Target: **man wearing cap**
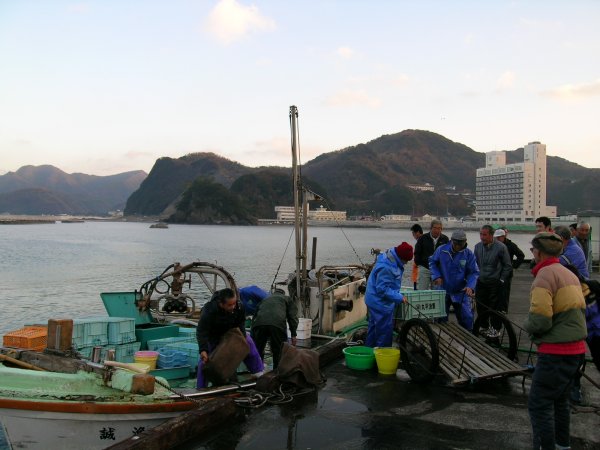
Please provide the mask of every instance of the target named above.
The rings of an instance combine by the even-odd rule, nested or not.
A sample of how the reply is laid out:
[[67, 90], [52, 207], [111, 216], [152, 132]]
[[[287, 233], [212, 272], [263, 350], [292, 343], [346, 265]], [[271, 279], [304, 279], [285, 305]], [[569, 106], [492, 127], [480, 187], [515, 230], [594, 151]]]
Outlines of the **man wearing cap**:
[[405, 264], [413, 258], [413, 249], [410, 244], [403, 242], [396, 247], [389, 249], [379, 255], [368, 279], [365, 297], [365, 302], [368, 308], [368, 328], [366, 345], [370, 347], [391, 347], [393, 339], [393, 319], [396, 306], [404, 301], [404, 297], [400, 292], [402, 278]]
[[447, 315], [452, 303], [458, 321], [461, 326], [470, 331], [473, 327], [473, 309], [471, 301], [479, 274], [479, 270], [473, 252], [467, 248], [467, 238], [464, 230], [455, 230], [451, 236], [451, 242], [438, 248], [430, 258], [429, 265], [434, 286], [441, 286], [446, 292], [446, 311]]
[[431, 289], [431, 274], [429, 268], [429, 258], [435, 251], [439, 247], [449, 242], [448, 236], [442, 234], [442, 222], [434, 218], [431, 223], [431, 227], [429, 232], [422, 235], [417, 241], [414, 252], [415, 263], [418, 267], [418, 277], [417, 288], [421, 290]]
[[[523, 252], [512, 240], [508, 239], [508, 231], [506, 227], [501, 227], [494, 232], [494, 238], [500, 242], [506, 245], [513, 270], [517, 269], [521, 265], [525, 258], [525, 256]], [[513, 273], [512, 271], [505, 281], [503, 287], [501, 301], [499, 307], [499, 311], [508, 312], [510, 297], [511, 286], [513, 277]]]
[[[474, 252], [480, 272], [476, 287], [476, 295], [477, 311], [479, 315], [489, 310], [494, 311], [498, 311], [501, 306], [501, 298], [503, 286], [512, 271], [512, 267], [506, 246], [493, 238], [494, 230], [491, 225], [483, 225], [480, 230], [480, 242], [475, 245]], [[481, 323], [480, 333], [494, 339], [499, 336], [498, 330], [501, 328], [501, 322], [499, 318], [492, 314], [490, 326], [486, 323]]]
[[586, 306], [579, 280], [571, 271], [561, 265], [558, 256], [562, 253], [563, 245], [562, 238], [552, 232], [542, 232], [537, 234], [532, 241], [532, 252], [536, 264], [532, 271], [534, 278], [530, 294], [530, 307], [527, 321], [524, 326], [538, 350], [536, 367], [533, 374], [528, 403], [528, 409], [533, 431], [533, 448], [539, 449], [570, 448], [570, 413], [568, 397], [573, 380], [584, 360], [586, 329], [585, 310]]
[[586, 279], [590, 277], [584, 253], [580, 246], [571, 237], [569, 228], [566, 226], [560, 225], [556, 227], [554, 232], [562, 239], [563, 247], [562, 253], [559, 257], [560, 263], [565, 266], [571, 265], [577, 270], [580, 275]]

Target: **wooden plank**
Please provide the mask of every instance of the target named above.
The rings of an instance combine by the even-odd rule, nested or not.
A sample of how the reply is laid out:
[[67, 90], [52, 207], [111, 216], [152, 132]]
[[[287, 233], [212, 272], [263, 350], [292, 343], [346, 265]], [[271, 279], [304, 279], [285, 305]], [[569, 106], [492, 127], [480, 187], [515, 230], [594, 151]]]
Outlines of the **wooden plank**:
[[455, 384], [469, 382], [475, 379], [484, 379], [519, 374], [525, 372], [522, 367], [476, 337], [456, 324], [449, 323], [445, 324], [431, 324], [432, 328], [438, 339], [438, 346], [440, 350], [440, 367]]
[[505, 355], [472, 334], [463, 328], [456, 324], [448, 324], [450, 329], [454, 333], [463, 337], [463, 339], [467, 344], [493, 360], [495, 365], [499, 367], [504, 367], [509, 370], [513, 370], [516, 368], [522, 368], [519, 364], [511, 360]]
[[187, 441], [231, 420], [239, 413], [233, 400], [229, 398], [219, 398], [204, 402], [199, 408], [173, 418], [153, 428], [108, 447], [112, 450], [158, 450], [174, 448], [181, 445]]

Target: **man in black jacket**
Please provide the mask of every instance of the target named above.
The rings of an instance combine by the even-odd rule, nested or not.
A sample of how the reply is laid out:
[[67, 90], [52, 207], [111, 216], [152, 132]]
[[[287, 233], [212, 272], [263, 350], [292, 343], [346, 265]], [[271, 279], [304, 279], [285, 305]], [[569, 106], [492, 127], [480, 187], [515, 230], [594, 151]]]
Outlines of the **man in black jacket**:
[[[508, 249], [509, 255], [513, 270], [517, 269], [523, 262], [525, 257], [524, 253], [521, 250], [515, 243], [508, 238], [508, 231], [506, 227], [501, 227], [495, 231], [494, 236], [498, 241], [504, 243]], [[502, 291], [500, 301], [498, 305], [498, 310], [507, 314], [510, 297], [511, 286], [513, 275], [512, 271], [505, 281]]]
[[414, 262], [418, 267], [418, 274], [417, 289], [422, 290], [431, 289], [431, 274], [429, 268], [429, 259], [433, 254], [437, 248], [449, 242], [448, 237], [442, 233], [442, 222], [435, 219], [431, 223], [430, 232], [423, 234], [417, 241], [414, 251]]
[[229, 329], [237, 328], [246, 339], [250, 352], [244, 360], [246, 366], [252, 374], [261, 374], [264, 367], [262, 360], [251, 337], [246, 334], [245, 327], [245, 313], [243, 305], [237, 298], [236, 292], [229, 288], [225, 288], [215, 292], [209, 302], [204, 305], [198, 325], [196, 335], [199, 348], [200, 357], [198, 369], [197, 388], [206, 387], [206, 381], [202, 375], [203, 368], [210, 358], [210, 354], [218, 345]]

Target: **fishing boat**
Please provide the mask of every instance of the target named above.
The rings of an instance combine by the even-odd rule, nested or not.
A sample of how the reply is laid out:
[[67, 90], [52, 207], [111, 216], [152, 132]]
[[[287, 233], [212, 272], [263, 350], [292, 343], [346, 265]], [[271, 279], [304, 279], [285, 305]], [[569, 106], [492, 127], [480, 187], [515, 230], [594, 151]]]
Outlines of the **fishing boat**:
[[151, 428], [184, 412], [197, 408], [197, 404], [190, 400], [172, 397], [172, 392], [157, 384], [151, 393], [144, 395], [130, 392], [134, 372], [119, 370], [112, 373], [110, 382], [105, 383], [103, 377], [96, 373], [83, 370], [73, 373], [64, 373], [12, 368], [0, 364], [0, 422], [12, 448], [43, 449], [51, 448], [72, 449], [101, 449]]

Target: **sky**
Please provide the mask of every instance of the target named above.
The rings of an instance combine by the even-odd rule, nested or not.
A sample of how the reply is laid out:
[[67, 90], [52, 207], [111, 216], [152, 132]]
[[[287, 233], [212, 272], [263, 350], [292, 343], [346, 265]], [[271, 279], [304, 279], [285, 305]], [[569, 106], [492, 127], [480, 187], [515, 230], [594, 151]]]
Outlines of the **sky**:
[[409, 129], [430, 130], [478, 151], [513, 150], [535, 140], [546, 144], [548, 155], [559, 156], [589, 168], [600, 168], [600, 1], [494, 1], [308, 0], [304, 1], [188, 0], [100, 0], [96, 1], [24, 0], [0, 0], [0, 174], [25, 166], [51, 164], [69, 173], [108, 175], [139, 169], [149, 172], [158, 157], [178, 158], [192, 152], [212, 152], [248, 166], [291, 165], [289, 106], [299, 106], [300, 161]]

